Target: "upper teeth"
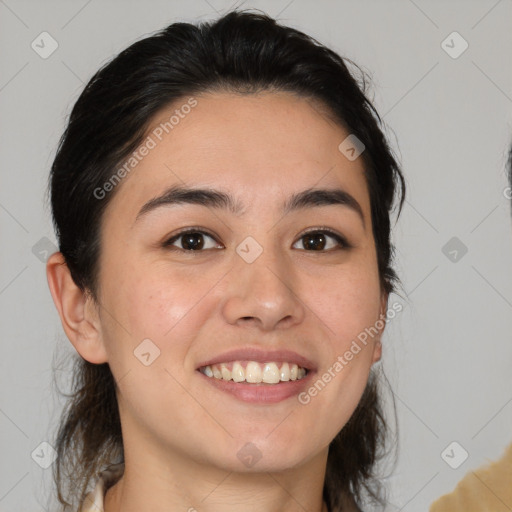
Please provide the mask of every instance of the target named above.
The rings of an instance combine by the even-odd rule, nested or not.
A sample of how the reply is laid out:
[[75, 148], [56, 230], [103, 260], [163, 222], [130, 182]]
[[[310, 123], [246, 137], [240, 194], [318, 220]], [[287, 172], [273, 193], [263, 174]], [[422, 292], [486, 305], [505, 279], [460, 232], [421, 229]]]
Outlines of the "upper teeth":
[[207, 376], [228, 381], [233, 380], [234, 382], [265, 383], [274, 384], [282, 381], [299, 380], [306, 375], [306, 369], [292, 363], [283, 362], [281, 368], [278, 367], [278, 363], [272, 362], [262, 364], [252, 361], [247, 361], [245, 369], [240, 361], [236, 361], [232, 363], [224, 363], [205, 366], [199, 370]]

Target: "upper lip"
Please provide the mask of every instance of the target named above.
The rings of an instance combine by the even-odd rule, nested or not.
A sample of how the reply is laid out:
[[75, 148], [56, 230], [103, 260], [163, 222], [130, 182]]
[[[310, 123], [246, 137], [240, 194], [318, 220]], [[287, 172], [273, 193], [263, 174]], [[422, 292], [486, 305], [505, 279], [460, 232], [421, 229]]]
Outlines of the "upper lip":
[[287, 350], [264, 350], [252, 347], [234, 349], [215, 356], [198, 364], [197, 369], [210, 365], [234, 361], [241, 361], [245, 360], [263, 363], [274, 362], [285, 362], [292, 363], [311, 371], [316, 369], [314, 363], [305, 357], [293, 351]]

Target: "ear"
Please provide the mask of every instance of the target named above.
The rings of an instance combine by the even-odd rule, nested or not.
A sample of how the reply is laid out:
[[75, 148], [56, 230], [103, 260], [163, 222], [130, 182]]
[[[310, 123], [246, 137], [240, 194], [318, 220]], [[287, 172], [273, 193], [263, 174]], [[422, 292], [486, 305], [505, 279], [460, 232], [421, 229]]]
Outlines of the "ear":
[[380, 360], [382, 356], [382, 348], [381, 337], [383, 333], [385, 328], [387, 315], [388, 293], [383, 291], [381, 295], [381, 302], [378, 323], [380, 327], [379, 329], [379, 333], [376, 337], [374, 343], [372, 363], [374, 363]]
[[49, 257], [46, 266], [47, 279], [51, 294], [61, 320], [63, 328], [68, 338], [82, 358], [92, 363], [99, 364], [107, 362], [107, 354], [102, 339], [97, 304], [78, 287], [73, 280], [69, 269], [61, 252], [56, 252]]

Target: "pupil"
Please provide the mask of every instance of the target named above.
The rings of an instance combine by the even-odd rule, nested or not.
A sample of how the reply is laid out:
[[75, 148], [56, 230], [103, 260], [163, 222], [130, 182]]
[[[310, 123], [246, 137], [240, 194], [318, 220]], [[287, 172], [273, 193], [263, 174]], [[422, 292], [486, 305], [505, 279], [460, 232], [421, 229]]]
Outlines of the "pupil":
[[204, 243], [203, 238], [202, 240], [202, 235], [198, 233], [190, 233], [185, 235], [184, 236], [184, 241], [183, 245], [184, 249], [189, 250], [200, 249], [203, 247]]
[[[322, 249], [325, 247], [325, 238], [323, 234], [321, 233], [317, 233], [315, 234], [311, 234], [306, 236], [305, 239], [305, 247], [308, 249], [312, 248], [313, 249], [317, 248]], [[321, 247], [316, 247], [316, 246], [319, 242], [320, 246]]]

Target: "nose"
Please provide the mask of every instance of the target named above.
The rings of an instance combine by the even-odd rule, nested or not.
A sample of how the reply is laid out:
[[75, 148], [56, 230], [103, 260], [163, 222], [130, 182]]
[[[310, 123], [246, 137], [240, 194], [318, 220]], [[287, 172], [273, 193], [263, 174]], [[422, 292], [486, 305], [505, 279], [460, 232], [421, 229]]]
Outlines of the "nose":
[[228, 274], [230, 280], [226, 297], [222, 310], [224, 317], [229, 324], [241, 326], [254, 326], [263, 331], [267, 331], [291, 327], [302, 322], [305, 315], [305, 307], [297, 289], [298, 283], [293, 270], [282, 255], [272, 254], [270, 250], [264, 250], [258, 258], [250, 264], [237, 254], [234, 255], [234, 260], [232, 271]]

